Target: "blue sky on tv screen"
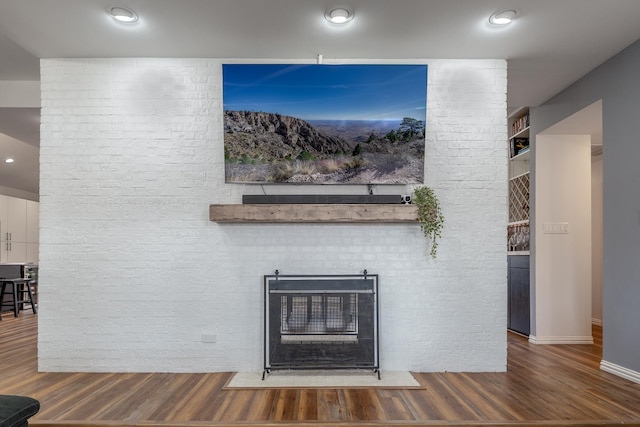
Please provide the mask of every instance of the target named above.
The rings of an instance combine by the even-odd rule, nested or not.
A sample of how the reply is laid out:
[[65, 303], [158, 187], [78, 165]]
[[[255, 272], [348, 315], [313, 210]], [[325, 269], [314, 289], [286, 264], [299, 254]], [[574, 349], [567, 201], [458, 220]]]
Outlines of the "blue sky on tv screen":
[[292, 116], [307, 120], [400, 120], [405, 117], [426, 120], [427, 65], [316, 65], [268, 64], [223, 64], [223, 98], [224, 110], [241, 110], [266, 112]]

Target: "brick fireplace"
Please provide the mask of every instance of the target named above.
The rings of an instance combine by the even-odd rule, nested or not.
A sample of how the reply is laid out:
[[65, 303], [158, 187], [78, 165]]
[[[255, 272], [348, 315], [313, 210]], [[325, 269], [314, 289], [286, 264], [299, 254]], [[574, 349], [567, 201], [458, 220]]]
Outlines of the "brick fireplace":
[[[43, 99], [41, 149], [40, 260], [49, 267], [39, 277], [49, 290], [40, 297], [46, 316], [39, 317], [38, 365], [42, 371], [125, 372], [261, 372], [263, 368], [263, 276], [278, 267], [282, 274], [359, 273], [366, 265], [384, 281], [379, 293], [380, 367], [386, 371], [505, 371], [506, 367], [506, 255], [504, 236], [507, 209], [506, 110], [507, 63], [502, 60], [422, 59], [429, 67], [429, 98], [425, 152], [425, 181], [441, 195], [447, 223], [436, 261], [430, 259], [418, 223], [345, 223], [321, 221], [302, 223], [223, 223], [207, 221], [207, 205], [241, 204], [244, 194], [366, 194], [367, 186], [241, 185], [224, 183], [221, 58], [98, 58], [94, 59], [42, 59], [41, 67]], [[375, 194], [411, 194], [411, 187], [380, 186], [373, 189]], [[398, 62], [383, 58], [370, 58], [377, 62]], [[397, 211], [404, 206], [387, 204]], [[138, 327], [130, 328], [133, 317]]]

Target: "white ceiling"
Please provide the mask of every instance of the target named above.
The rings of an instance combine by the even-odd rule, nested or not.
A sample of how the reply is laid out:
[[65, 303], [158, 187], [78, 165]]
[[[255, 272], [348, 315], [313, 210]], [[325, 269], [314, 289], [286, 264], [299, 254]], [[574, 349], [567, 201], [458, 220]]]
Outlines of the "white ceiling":
[[[502, 58], [508, 60], [508, 104], [510, 111], [522, 106], [539, 105], [632, 43], [640, 38], [640, 0], [338, 0], [240, 0], [0, 0], [0, 81], [39, 80], [38, 58], [69, 57], [188, 57], [296, 59], [307, 58], [312, 63], [320, 53], [326, 60], [337, 61], [344, 59], [480, 58]], [[33, 109], [0, 108], [0, 132], [28, 145], [38, 141], [38, 130], [32, 119]], [[349, 5], [355, 12], [355, 19], [343, 29], [329, 24], [323, 18], [325, 9], [336, 4]], [[105, 14], [108, 5], [124, 5], [132, 8], [142, 17], [136, 25], [119, 25]], [[491, 13], [506, 8], [519, 9], [519, 18], [504, 29], [492, 27], [487, 20]], [[37, 193], [37, 184], [1, 173], [0, 185]], [[0, 139], [1, 156], [5, 156], [5, 139]], [[21, 111], [32, 118], [19, 118]]]

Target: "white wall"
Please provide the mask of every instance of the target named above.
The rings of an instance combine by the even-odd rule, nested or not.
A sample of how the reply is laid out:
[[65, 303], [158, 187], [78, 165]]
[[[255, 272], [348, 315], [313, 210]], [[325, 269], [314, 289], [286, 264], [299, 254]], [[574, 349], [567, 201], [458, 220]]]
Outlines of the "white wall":
[[8, 107], [9, 108], [40, 108], [40, 83], [37, 81], [0, 81], [0, 108]]
[[591, 167], [592, 227], [592, 323], [602, 325], [602, 288], [603, 272], [602, 268], [603, 262], [603, 198], [602, 163], [602, 155], [592, 158]]
[[[535, 264], [536, 285], [535, 302], [536, 333], [530, 337], [530, 341], [541, 344], [578, 343], [593, 343], [591, 328], [591, 156], [590, 147], [591, 139], [589, 135], [547, 135], [537, 134], [536, 139], [536, 163], [535, 236], [537, 260]], [[548, 226], [552, 230], [560, 224], [566, 224], [568, 233], [564, 234], [549, 233]]]
[[[262, 370], [262, 276], [278, 269], [285, 274], [358, 273], [365, 269], [380, 276], [381, 369], [425, 371], [502, 371], [506, 369], [506, 111], [506, 63], [501, 60], [420, 60], [429, 65], [426, 161], [426, 183], [437, 190], [447, 220], [436, 262], [428, 258], [428, 248], [417, 225], [258, 224], [222, 225], [208, 221], [209, 203], [240, 203], [242, 193], [256, 192], [256, 187], [224, 184], [220, 59], [56, 59], [42, 60], [41, 222], [39, 341], [39, 368], [43, 371], [162, 371], [177, 372], [258, 371]], [[295, 187], [277, 190], [299, 193], [342, 191], [365, 193], [366, 187]], [[409, 187], [375, 187], [378, 193], [408, 194]], [[216, 335], [216, 343], [202, 343], [203, 333]]]
[[[640, 278], [640, 263], [628, 261], [630, 254], [640, 254], [640, 197], [628, 197], [636, 193], [640, 185], [640, 170], [637, 166], [637, 160], [640, 156], [640, 145], [637, 138], [637, 119], [640, 115], [640, 87], [637, 83], [637, 77], [640, 73], [640, 40], [631, 45], [540, 106], [531, 109], [531, 133], [535, 135], [596, 102], [602, 102], [602, 125], [607, 154], [603, 156], [603, 331], [604, 336], [601, 369], [640, 383], [640, 328], [633, 327], [640, 323], [638, 276]], [[536, 287], [535, 276], [531, 286]], [[535, 164], [531, 172], [535, 175]], [[531, 193], [535, 198], [535, 187]]]

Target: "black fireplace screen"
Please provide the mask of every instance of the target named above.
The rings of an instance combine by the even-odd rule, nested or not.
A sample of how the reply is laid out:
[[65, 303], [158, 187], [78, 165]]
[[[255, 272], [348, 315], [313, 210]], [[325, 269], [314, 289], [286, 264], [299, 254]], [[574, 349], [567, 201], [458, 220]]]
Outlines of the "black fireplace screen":
[[341, 368], [346, 369], [367, 368], [378, 372], [378, 303], [377, 296], [378, 276], [365, 273], [361, 275], [292, 276], [279, 275], [277, 271], [275, 275], [264, 275], [265, 295], [265, 331], [264, 352], [265, 372], [275, 369], [328, 369]]

